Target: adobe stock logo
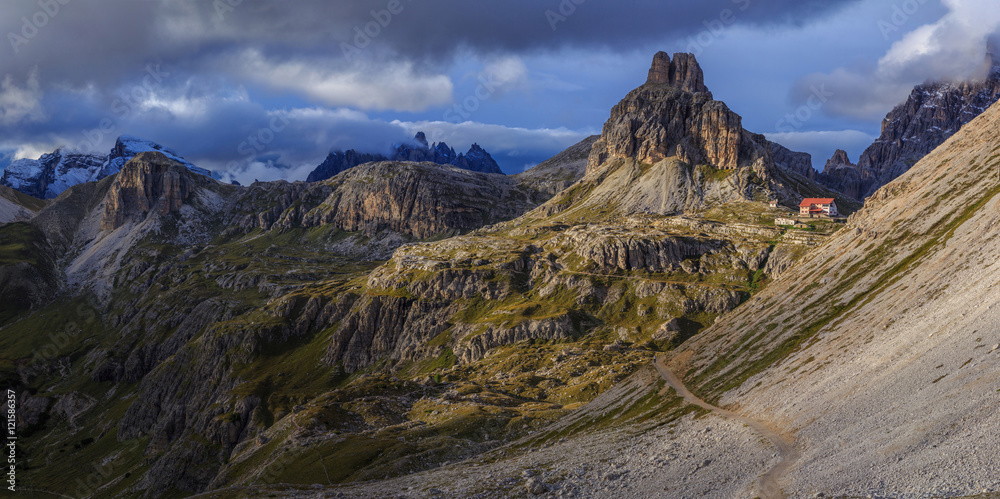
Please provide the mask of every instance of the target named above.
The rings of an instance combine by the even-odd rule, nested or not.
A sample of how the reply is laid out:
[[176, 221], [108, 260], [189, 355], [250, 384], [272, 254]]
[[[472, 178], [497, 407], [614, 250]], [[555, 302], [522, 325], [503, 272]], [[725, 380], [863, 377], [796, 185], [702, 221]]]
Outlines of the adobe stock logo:
[[577, 12], [577, 7], [585, 3], [587, 0], [562, 0], [557, 7], [558, 12], [555, 10], [550, 9], [545, 11], [545, 16], [553, 32], [556, 31], [559, 23], [567, 21], [569, 17]]
[[24, 16], [20, 19], [22, 20], [21, 29], [19, 34], [12, 31], [8, 33], [8, 38], [15, 53], [18, 54], [23, 46], [27, 44], [38, 35], [40, 29], [44, 28], [53, 19], [61, 12], [61, 7], [66, 5], [72, 0], [40, 0], [37, 2], [39, 9], [30, 16]]
[[[360, 55], [363, 50], [370, 46], [374, 39], [378, 38], [392, 22], [394, 17], [400, 14], [405, 10], [405, 6], [401, 0], [389, 0], [384, 9], [370, 11], [371, 20], [364, 24], [354, 27], [353, 32], [354, 36], [353, 43], [341, 42], [340, 47], [345, 58], [350, 60], [356, 56]], [[405, 0], [409, 3], [413, 0]]]
[[470, 119], [473, 113], [479, 110], [483, 103], [491, 99], [504, 84], [502, 80], [498, 78], [498, 75], [490, 71], [484, 71], [477, 76], [477, 84], [473, 92], [445, 112], [442, 117], [446, 122], [459, 123]]
[[900, 31], [903, 26], [913, 17], [928, 0], [906, 0], [901, 3], [892, 4], [892, 14], [886, 19], [881, 19], [876, 23], [884, 39], [889, 40], [891, 34]]
[[814, 85], [810, 87], [811, 95], [806, 99], [806, 103], [800, 106], [792, 113], [786, 114], [784, 118], [780, 119], [775, 126], [776, 130], [781, 133], [791, 133], [800, 129], [804, 124], [812, 118], [814, 114], [824, 107], [824, 106], [836, 93], [826, 90], [825, 85]]

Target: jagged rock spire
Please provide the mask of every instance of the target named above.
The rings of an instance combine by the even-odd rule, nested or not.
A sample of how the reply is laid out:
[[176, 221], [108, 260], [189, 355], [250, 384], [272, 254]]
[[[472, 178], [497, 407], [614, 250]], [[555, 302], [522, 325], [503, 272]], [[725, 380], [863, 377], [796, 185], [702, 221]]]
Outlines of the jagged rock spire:
[[659, 83], [668, 84], [693, 93], [709, 93], [704, 83], [703, 72], [694, 55], [687, 53], [676, 53], [672, 61], [668, 53], [660, 51], [655, 55], [648, 76], [647, 83]]
[[850, 166], [856, 166], [850, 160], [846, 151], [841, 149], [837, 149], [833, 156], [827, 161], [825, 166], [824, 171], [828, 171], [839, 167]]

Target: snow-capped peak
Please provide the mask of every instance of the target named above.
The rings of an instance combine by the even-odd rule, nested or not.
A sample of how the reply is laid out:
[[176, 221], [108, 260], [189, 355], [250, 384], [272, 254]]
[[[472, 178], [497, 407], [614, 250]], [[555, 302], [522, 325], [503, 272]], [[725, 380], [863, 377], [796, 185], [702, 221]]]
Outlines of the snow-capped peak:
[[101, 156], [70, 151], [60, 148], [37, 159], [18, 159], [6, 167], [0, 180], [0, 185], [5, 185], [28, 195], [40, 198], [54, 198], [72, 186], [90, 181], [95, 181], [119, 172], [127, 162], [139, 153], [157, 151], [180, 163], [193, 172], [219, 180], [220, 175], [192, 164], [173, 151], [153, 142], [135, 136], [123, 135], [116, 140], [115, 146], [107, 156]]
[[116, 141], [115, 147], [111, 151], [103, 165], [92, 180], [97, 180], [117, 173], [133, 157], [142, 152], [159, 152], [183, 165], [193, 172], [219, 180], [221, 176], [214, 172], [195, 166], [170, 149], [151, 141], [130, 135], [122, 135]]
[[88, 181], [100, 168], [105, 159], [99, 156], [65, 151], [64, 149], [58, 149], [52, 153], [44, 154], [37, 159], [24, 159], [16, 160], [4, 170], [0, 183], [29, 195], [40, 198], [54, 198], [73, 185]]

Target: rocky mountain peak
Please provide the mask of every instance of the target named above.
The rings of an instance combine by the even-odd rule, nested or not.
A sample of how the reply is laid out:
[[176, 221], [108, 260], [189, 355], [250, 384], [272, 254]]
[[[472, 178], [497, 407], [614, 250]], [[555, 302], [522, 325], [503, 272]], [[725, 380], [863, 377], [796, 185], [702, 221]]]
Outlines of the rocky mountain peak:
[[194, 191], [197, 182], [184, 165], [159, 152], [142, 152], [131, 159], [120, 171], [105, 200], [105, 211], [101, 224], [102, 230], [114, 230], [131, 221], [141, 221], [151, 212], [155, 211], [161, 215], [178, 212]]
[[826, 163], [824, 171], [828, 171], [834, 169], [846, 167], [852, 167], [856, 166], [850, 160], [847, 154], [847, 152], [841, 149], [837, 149], [834, 154]]
[[792, 151], [785, 147], [777, 143], [770, 143], [771, 155], [776, 167], [780, 169], [800, 175], [809, 180], [815, 181], [818, 173], [812, 166], [812, 158], [810, 154], [801, 152]]
[[78, 153], [60, 148], [51, 153], [44, 154], [37, 159], [22, 159], [15, 161], [5, 169], [0, 180], [0, 184], [37, 198], [51, 199], [56, 197], [71, 186], [87, 181], [100, 169], [105, 160], [100, 156]]
[[652, 164], [673, 157], [690, 165], [704, 164], [723, 169], [730, 169], [749, 165], [766, 155], [763, 138], [754, 136], [742, 128], [741, 117], [719, 101], [715, 101], [704, 85], [702, 70], [692, 54], [675, 54], [673, 60], [664, 52], [659, 52], [654, 57], [646, 84], [634, 90], [612, 109], [611, 116], [604, 126], [601, 140], [597, 142], [588, 167], [588, 171], [598, 166], [610, 157], [629, 158]]
[[694, 55], [687, 53], [676, 53], [672, 61], [666, 52], [660, 51], [654, 57], [648, 76], [647, 83], [669, 84], [687, 92], [698, 93], [709, 93], [705, 85], [703, 72]]
[[[809, 155], [790, 151], [742, 127], [742, 118], [722, 102], [714, 99], [704, 86], [702, 72], [693, 55], [676, 53], [672, 60], [661, 51], [654, 58], [646, 83], [631, 92], [613, 108], [599, 140], [592, 147], [586, 174], [602, 181], [589, 202], [615, 207], [620, 212], [669, 214], [692, 212], [735, 201], [751, 201], [757, 199], [776, 199], [788, 206], [797, 205], [803, 197], [814, 195], [829, 197], [834, 194], [811, 181], [815, 176]], [[549, 204], [557, 207], [562, 201], [558, 199]]]
[[116, 173], [122, 169], [124, 165], [134, 157], [144, 152], [159, 152], [195, 173], [217, 179], [221, 178], [219, 174], [196, 166], [186, 160], [174, 151], [154, 142], [138, 137], [127, 135], [122, 135], [116, 139], [115, 145], [110, 152], [104, 164], [98, 174], [91, 180], [98, 180]]

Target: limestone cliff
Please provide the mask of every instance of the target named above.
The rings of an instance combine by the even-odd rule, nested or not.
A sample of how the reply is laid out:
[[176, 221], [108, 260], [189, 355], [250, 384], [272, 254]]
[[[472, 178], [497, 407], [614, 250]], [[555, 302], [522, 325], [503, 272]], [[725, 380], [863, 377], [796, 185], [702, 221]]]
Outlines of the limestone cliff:
[[128, 162], [117, 175], [105, 201], [105, 212], [101, 224], [103, 230], [113, 230], [130, 221], [139, 221], [152, 212], [164, 215], [178, 212], [194, 191], [196, 180], [193, 176], [188, 174], [185, 167], [158, 152], [141, 153]]

